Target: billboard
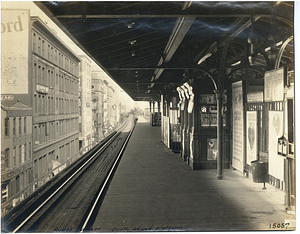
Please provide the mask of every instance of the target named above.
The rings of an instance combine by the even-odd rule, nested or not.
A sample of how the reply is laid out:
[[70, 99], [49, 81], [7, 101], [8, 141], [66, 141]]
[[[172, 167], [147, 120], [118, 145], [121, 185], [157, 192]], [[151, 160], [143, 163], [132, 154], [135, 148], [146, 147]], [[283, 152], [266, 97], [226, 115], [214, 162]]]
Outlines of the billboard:
[[276, 147], [278, 143], [278, 138], [280, 138], [283, 134], [283, 112], [281, 111], [269, 111], [269, 144], [268, 148], [269, 158], [269, 174], [282, 181], [284, 181], [284, 161], [285, 161], [284, 157], [278, 155], [277, 147]]
[[29, 10], [13, 10], [1, 9], [1, 94], [6, 95], [23, 94], [29, 94], [28, 79], [28, 66], [29, 44]]
[[253, 161], [257, 159], [258, 151], [258, 140], [257, 131], [258, 133], [257, 124], [257, 111], [247, 111], [247, 121], [246, 132], [247, 152], [247, 164], [251, 165], [251, 161]]
[[284, 90], [284, 86], [286, 83], [286, 69], [283, 67], [279, 68], [279, 69], [266, 72], [264, 78], [264, 88], [265, 100], [266, 102], [275, 101], [283, 101]]
[[233, 83], [232, 86], [232, 95], [233, 127], [233, 149], [232, 166], [236, 169], [240, 171], [243, 171], [244, 163], [244, 119], [243, 98], [243, 85], [242, 81], [238, 81], [240, 82]]

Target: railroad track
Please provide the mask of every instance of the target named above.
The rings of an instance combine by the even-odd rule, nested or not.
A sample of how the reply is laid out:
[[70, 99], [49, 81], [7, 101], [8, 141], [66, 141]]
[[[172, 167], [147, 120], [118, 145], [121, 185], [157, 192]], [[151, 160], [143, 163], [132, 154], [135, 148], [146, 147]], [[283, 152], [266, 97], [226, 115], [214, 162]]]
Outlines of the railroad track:
[[18, 209], [14, 209], [2, 218], [2, 232], [83, 232], [89, 230], [98, 211], [109, 183], [113, 175], [133, 131], [135, 124], [134, 118], [130, 117], [124, 125], [110, 136], [107, 140], [96, 146], [86, 155], [75, 162], [61, 175], [54, 178], [21, 203]]

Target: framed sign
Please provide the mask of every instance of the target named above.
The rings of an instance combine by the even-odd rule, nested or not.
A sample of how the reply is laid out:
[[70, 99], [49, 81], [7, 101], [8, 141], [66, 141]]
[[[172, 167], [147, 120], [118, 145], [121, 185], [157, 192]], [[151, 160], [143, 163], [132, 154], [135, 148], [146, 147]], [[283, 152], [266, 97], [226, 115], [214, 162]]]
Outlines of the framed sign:
[[263, 102], [263, 91], [259, 91], [261, 92], [255, 92], [247, 93], [247, 103], [259, 103]]
[[257, 130], [258, 132], [257, 125], [257, 111], [247, 111], [247, 120], [246, 133], [247, 151], [247, 164], [251, 165], [251, 161], [253, 161], [257, 159], [258, 150], [257, 149]]
[[284, 89], [284, 85], [286, 84], [287, 78], [287, 71], [286, 67], [283, 67], [276, 70], [269, 71], [265, 73], [264, 80], [264, 90], [265, 100], [266, 102], [275, 101], [283, 101]]
[[207, 160], [217, 160], [218, 150], [217, 143], [217, 139], [207, 139]]
[[243, 171], [244, 161], [244, 117], [243, 96], [243, 83], [244, 82], [241, 81], [234, 83], [232, 85], [232, 109], [233, 117], [232, 115], [233, 123], [233, 149], [232, 166], [236, 169], [240, 171]]

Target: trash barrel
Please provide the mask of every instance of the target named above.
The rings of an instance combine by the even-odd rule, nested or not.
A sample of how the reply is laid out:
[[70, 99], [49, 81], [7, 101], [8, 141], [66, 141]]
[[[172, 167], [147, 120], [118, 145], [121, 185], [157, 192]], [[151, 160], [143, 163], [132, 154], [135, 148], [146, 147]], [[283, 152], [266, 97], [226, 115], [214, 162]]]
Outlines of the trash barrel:
[[251, 161], [252, 172], [253, 182], [258, 183], [264, 183], [268, 182], [268, 163], [264, 161], [258, 160], [254, 160], [256, 161]]

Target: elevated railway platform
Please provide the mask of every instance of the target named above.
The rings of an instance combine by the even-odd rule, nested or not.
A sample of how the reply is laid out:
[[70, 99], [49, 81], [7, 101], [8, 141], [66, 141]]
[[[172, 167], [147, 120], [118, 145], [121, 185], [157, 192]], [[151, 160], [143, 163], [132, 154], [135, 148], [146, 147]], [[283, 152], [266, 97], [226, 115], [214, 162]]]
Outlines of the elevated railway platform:
[[242, 173], [231, 169], [224, 169], [224, 180], [216, 180], [216, 170], [212, 169], [202, 170], [192, 170], [181, 158], [179, 154], [174, 153], [163, 144], [160, 139], [160, 127], [151, 127], [147, 119], [140, 117], [105, 196], [91, 229], [98, 232], [125, 231], [182, 231], [261, 230], [284, 230], [293, 229], [295, 217], [285, 211], [283, 192], [266, 183], [267, 190], [262, 189], [263, 185], [259, 183], [253, 183], [251, 179], [244, 177]]

